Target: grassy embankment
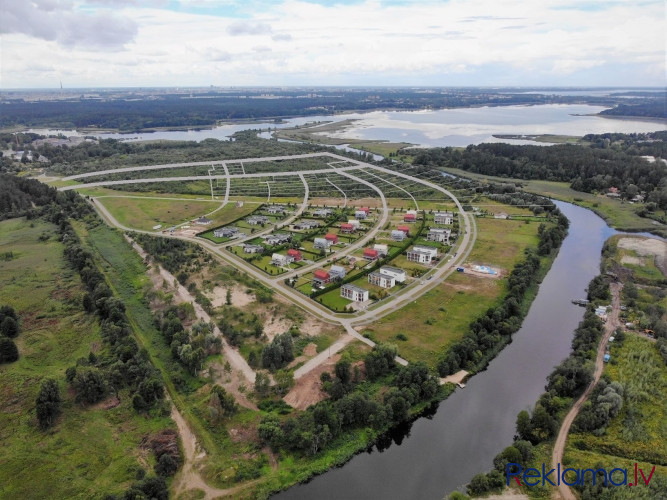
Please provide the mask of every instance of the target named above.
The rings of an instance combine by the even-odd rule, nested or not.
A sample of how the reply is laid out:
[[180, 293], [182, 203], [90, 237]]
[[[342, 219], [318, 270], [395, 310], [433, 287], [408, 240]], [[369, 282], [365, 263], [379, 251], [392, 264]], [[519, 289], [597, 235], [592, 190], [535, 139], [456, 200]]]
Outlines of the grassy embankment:
[[[152, 453], [140, 447], [141, 440], [149, 434], [174, 426], [169, 418], [147, 418], [136, 413], [125, 390], [120, 392], [121, 404], [106, 410], [100, 406], [84, 407], [74, 401], [74, 395], [68, 391], [64, 378], [65, 370], [92, 352], [99, 354], [104, 349], [100, 336], [97, 318], [84, 312], [80, 302], [85, 291], [76, 272], [69, 268], [63, 256], [63, 245], [57, 241], [55, 226], [38, 220], [13, 219], [0, 222], [0, 254], [11, 250], [15, 258], [0, 263], [0, 303], [12, 305], [20, 315], [22, 330], [16, 341], [21, 355], [17, 362], [0, 366], [0, 440], [3, 450], [0, 460], [0, 498], [90, 498], [105, 493], [120, 493], [135, 479], [138, 468], [152, 469]], [[44, 432], [39, 430], [35, 414], [35, 400], [42, 381], [50, 377], [58, 380], [63, 401], [62, 413], [52, 428]], [[37, 240], [43, 235], [44, 241]]]
[[[526, 248], [536, 248], [538, 241], [537, 231], [539, 223], [487, 218], [478, 218], [476, 222], [478, 231], [477, 240], [467, 262], [487, 265], [502, 272], [501, 279], [476, 275], [472, 273], [454, 273], [442, 283], [416, 300], [368, 327], [365, 331], [374, 341], [395, 343], [399, 348], [399, 354], [410, 361], [421, 360], [434, 367], [444, 349], [453, 342], [459, 340], [468, 329], [469, 324], [492, 307], [498, 305], [507, 291], [506, 277], [516, 263], [522, 260]], [[546, 273], [551, 264], [551, 258], [542, 258], [542, 273]], [[528, 308], [537, 290], [537, 285], [524, 302], [524, 308]], [[517, 211], [515, 207], [504, 206], [505, 211]], [[408, 340], [397, 339], [398, 334], [403, 334]]]
[[454, 175], [484, 181], [521, 184], [525, 191], [572, 203], [592, 210], [603, 218], [611, 226], [619, 230], [634, 232], [639, 232], [643, 231], [650, 232], [663, 236], [667, 236], [667, 229], [663, 226], [656, 226], [651, 219], [643, 218], [636, 214], [636, 209], [641, 205], [628, 203], [599, 194], [594, 194], [576, 191], [570, 188], [568, 183], [549, 181], [516, 179], [482, 175], [468, 172], [460, 169], [444, 168], [443, 170]]

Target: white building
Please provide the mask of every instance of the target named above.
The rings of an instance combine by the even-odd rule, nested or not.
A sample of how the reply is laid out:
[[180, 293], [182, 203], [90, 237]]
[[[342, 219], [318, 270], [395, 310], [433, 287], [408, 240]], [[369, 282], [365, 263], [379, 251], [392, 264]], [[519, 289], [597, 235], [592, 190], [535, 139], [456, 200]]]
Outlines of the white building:
[[329, 209], [319, 209], [314, 211], [312, 215], [316, 217], [326, 217], [330, 216], [333, 212], [333, 210]]
[[314, 241], [314, 248], [317, 249], [322, 249], [326, 251], [330, 250], [330, 249], [332, 242], [324, 238], [315, 238]]
[[373, 285], [378, 286], [382, 288], [392, 288], [395, 284], [395, 278], [387, 274], [381, 272], [375, 271], [368, 274], [368, 282]]
[[392, 230], [391, 232], [391, 236], [392, 240], [397, 241], [402, 241], [404, 240], [406, 236], [405, 232], [398, 230]]
[[379, 252], [377, 253], [381, 255], [381, 256], [385, 256], [388, 255], [388, 245], [384, 244], [375, 244], [373, 249]]
[[453, 213], [451, 212], [436, 212], [434, 215], [434, 220], [435, 224], [444, 224], [448, 225], [453, 223]]
[[345, 278], [346, 274], [346, 271], [344, 267], [336, 265], [333, 265], [329, 270], [330, 275], [332, 279], [341, 279]]
[[405, 282], [407, 277], [405, 270], [398, 268], [390, 266], [382, 266], [379, 271], [386, 275], [392, 276], [396, 282], [401, 283]]
[[360, 227], [360, 221], [355, 219], [351, 219], [353, 220], [348, 220], [348, 222], [347, 223], [353, 226], [355, 230], [358, 230]]
[[277, 253], [274, 253], [271, 260], [271, 264], [276, 266], [283, 267], [288, 265], [295, 260], [291, 257], [286, 255], [282, 255]]
[[272, 205], [266, 209], [267, 212], [271, 214], [280, 214], [284, 213], [285, 209], [285, 207], [281, 205]]
[[247, 244], [243, 246], [243, 249], [244, 253], [252, 254], [256, 253], [260, 253], [264, 251], [264, 247], [261, 245], [257, 245]]
[[448, 242], [451, 234], [451, 230], [449, 229], [431, 228], [427, 235], [427, 240], [431, 241], [442, 242]]
[[365, 211], [361, 210], [357, 210], [356, 212], [355, 210], [355, 218], [358, 220], [362, 220], [367, 218], [367, 214]]
[[230, 237], [231, 237], [239, 233], [239, 229], [235, 227], [229, 226], [231, 227], [227, 227], [219, 228], [214, 230], [214, 236], [219, 238]]
[[351, 284], [346, 284], [340, 287], [340, 293], [341, 297], [357, 302], [363, 302], [369, 299], [369, 291]]
[[437, 249], [432, 247], [422, 246], [415, 246], [407, 252], [407, 257], [408, 261], [416, 262], [424, 264], [430, 264], [433, 259], [437, 257]]

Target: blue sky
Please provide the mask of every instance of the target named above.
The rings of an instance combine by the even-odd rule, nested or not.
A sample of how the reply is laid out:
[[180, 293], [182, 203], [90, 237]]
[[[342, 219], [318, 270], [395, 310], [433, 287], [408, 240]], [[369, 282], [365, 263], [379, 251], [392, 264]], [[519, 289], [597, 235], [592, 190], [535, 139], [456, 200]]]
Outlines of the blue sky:
[[303, 85], [406, 85], [665, 86], [665, 4], [661, 1], [607, 1], [539, 0], [521, 3], [514, 0], [438, 0], [426, 1], [392, 0], [250, 0], [242, 2], [231, 0], [25, 0], [8, 2], [3, 6], [2, 41], [2, 87], [7, 88], [35, 87], [80, 86]]

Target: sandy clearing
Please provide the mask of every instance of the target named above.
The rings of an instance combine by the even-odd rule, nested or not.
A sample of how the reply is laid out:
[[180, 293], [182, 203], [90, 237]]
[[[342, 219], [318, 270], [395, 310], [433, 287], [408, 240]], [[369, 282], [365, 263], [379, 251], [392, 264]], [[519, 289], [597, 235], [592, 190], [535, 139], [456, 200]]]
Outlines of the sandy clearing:
[[309, 372], [301, 378], [297, 379], [294, 386], [283, 399], [289, 405], [300, 410], [304, 410], [310, 406], [328, 397], [328, 394], [322, 391], [320, 377], [322, 373], [327, 372], [333, 374], [334, 370], [334, 366], [340, 358], [340, 354], [336, 354], [328, 358], [317, 367]]
[[456, 373], [440, 379], [440, 384], [442, 385], [446, 383], [452, 383], [461, 386], [466, 377], [470, 374], [466, 370], [461, 370]]
[[270, 341], [277, 335], [283, 334], [288, 331], [293, 324], [293, 322], [284, 318], [277, 320], [276, 321], [273, 317], [269, 322], [265, 317], [264, 322], [264, 333]]
[[627, 264], [643, 266], [645, 265], [645, 259], [638, 257], [637, 257], [626, 255], [621, 258], [621, 264]]
[[[256, 299], [254, 295], [246, 293], [246, 288], [242, 287], [238, 285], [234, 285], [231, 290], [231, 301], [233, 306], [238, 307], [243, 307], [255, 301]], [[228, 287], [216, 286], [212, 292], [206, 292], [206, 296], [211, 300], [213, 307], [219, 307], [226, 304], [226, 296]]]
[[654, 238], [640, 237], [624, 237], [618, 240], [618, 247], [623, 249], [632, 250], [641, 256], [654, 256], [656, 265], [660, 270], [664, 276], [667, 276], [667, 242], [662, 241]]

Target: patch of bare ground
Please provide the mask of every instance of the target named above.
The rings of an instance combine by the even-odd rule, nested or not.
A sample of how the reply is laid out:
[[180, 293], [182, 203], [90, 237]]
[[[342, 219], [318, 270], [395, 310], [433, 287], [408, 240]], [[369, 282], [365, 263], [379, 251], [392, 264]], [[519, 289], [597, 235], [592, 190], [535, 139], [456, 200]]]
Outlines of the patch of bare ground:
[[234, 396], [238, 404], [246, 408], [254, 410], [258, 410], [256, 404], [249, 399], [246, 393], [246, 389], [250, 389], [247, 385], [247, 380], [242, 374], [235, 370], [226, 371], [221, 362], [215, 361], [209, 365], [213, 381], [217, 384], [223, 387], [226, 391]]
[[654, 238], [638, 237], [624, 237], [618, 240], [618, 247], [623, 249], [635, 251], [639, 256], [653, 256], [655, 259], [655, 263], [665, 277], [667, 274], [667, 242], [662, 241]]
[[[246, 293], [246, 289], [238, 285], [234, 285], [231, 289], [231, 301], [233, 306], [242, 307], [254, 302], [256, 299], [254, 295]], [[226, 304], [227, 293], [228, 287], [216, 286], [212, 292], [207, 292], [206, 295], [211, 301], [213, 307], [219, 307]]]
[[285, 333], [289, 330], [293, 323], [292, 321], [283, 318], [276, 320], [273, 316], [269, 322], [265, 317], [264, 320], [264, 333], [270, 341], [277, 335]]
[[121, 404], [120, 398], [114, 395], [89, 407], [89, 408], [93, 409], [97, 409], [106, 410], [114, 408]]
[[340, 354], [337, 354], [327, 359], [317, 367], [298, 379], [293, 387], [283, 399], [289, 405], [300, 410], [304, 410], [310, 406], [328, 397], [328, 394], [323, 391], [320, 379], [321, 374], [325, 372], [332, 374], [334, 373], [334, 367], [336, 363], [340, 358]]

